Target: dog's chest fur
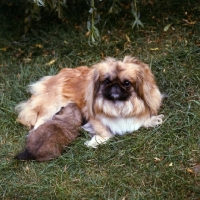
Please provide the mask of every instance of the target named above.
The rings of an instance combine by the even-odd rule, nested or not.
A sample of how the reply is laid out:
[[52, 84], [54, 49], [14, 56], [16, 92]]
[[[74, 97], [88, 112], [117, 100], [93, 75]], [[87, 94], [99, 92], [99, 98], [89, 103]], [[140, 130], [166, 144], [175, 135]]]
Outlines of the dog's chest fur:
[[101, 121], [106, 127], [110, 129], [111, 132], [115, 135], [115, 134], [122, 135], [126, 133], [130, 133], [134, 131], [139, 129], [144, 123], [144, 121], [143, 119], [139, 119], [135, 117], [129, 118], [111, 118], [103, 117], [102, 116]]
[[[127, 133], [130, 133], [137, 130], [142, 126], [144, 125], [145, 119], [143, 118], [129, 117], [131, 118], [111, 118], [104, 116], [101, 115], [101, 117], [99, 119], [103, 125], [108, 128], [110, 132], [114, 135], [123, 135]], [[92, 123], [91, 125], [89, 121], [88, 123], [83, 126], [84, 129], [92, 134], [96, 134], [92, 126]]]

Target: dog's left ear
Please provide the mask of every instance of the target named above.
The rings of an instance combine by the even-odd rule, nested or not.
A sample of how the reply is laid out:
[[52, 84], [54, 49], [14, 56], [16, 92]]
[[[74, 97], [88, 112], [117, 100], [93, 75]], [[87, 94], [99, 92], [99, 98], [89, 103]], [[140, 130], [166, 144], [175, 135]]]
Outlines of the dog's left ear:
[[149, 107], [151, 115], [156, 115], [161, 105], [163, 96], [162, 95], [159, 90], [156, 84], [154, 76], [151, 71], [151, 70], [148, 65], [144, 63], [138, 59], [134, 57], [128, 56], [126, 56], [123, 61], [125, 63], [132, 63], [136, 65], [138, 65], [138, 69], [136, 71], [137, 81], [136, 79], [135, 85], [135, 89], [138, 95], [146, 104]]
[[94, 116], [95, 115], [94, 106], [94, 102], [100, 86], [99, 73], [98, 69], [93, 68], [93, 70], [92, 68], [89, 74], [89, 82], [88, 86], [86, 90], [86, 95], [85, 97], [86, 103], [88, 110], [90, 116]]
[[162, 95], [159, 90], [158, 86], [156, 84], [154, 76], [151, 71], [148, 65], [144, 63], [141, 63], [140, 66], [141, 66], [141, 70], [138, 71], [137, 75], [136, 88], [138, 88], [138, 93], [141, 98], [142, 98], [149, 108], [150, 110], [151, 115], [157, 115], [157, 113], [161, 105], [162, 101]]

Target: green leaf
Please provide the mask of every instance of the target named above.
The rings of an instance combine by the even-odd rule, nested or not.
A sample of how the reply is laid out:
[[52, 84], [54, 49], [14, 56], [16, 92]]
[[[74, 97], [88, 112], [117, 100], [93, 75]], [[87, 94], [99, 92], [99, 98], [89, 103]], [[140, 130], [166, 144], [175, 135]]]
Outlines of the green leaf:
[[173, 23], [166, 25], [163, 30], [165, 32], [167, 32], [170, 27], [172, 24]]
[[90, 21], [87, 21], [87, 28], [89, 32], [91, 28], [91, 25]]

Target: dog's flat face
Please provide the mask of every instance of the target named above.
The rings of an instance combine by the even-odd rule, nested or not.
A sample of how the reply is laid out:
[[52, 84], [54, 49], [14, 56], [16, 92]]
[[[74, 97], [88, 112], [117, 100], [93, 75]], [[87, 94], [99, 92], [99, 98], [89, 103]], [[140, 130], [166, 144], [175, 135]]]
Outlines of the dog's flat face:
[[128, 99], [131, 95], [131, 82], [128, 80], [126, 80], [122, 82], [121, 81], [118, 76], [117, 78], [113, 79], [108, 75], [101, 83], [101, 89], [104, 100], [105, 99], [112, 101], [124, 101], [128, 100]]
[[94, 84], [93, 91], [94, 89], [93, 96], [93, 110], [97, 113], [105, 114], [111, 117], [130, 117], [143, 114], [144, 113], [150, 112], [150, 114], [156, 114], [160, 106], [161, 102], [161, 95], [159, 90], [155, 82], [154, 77], [149, 67], [144, 63], [135, 58], [129, 57], [125, 57], [124, 61], [117, 61], [111, 58], [94, 66], [93, 79]]
[[139, 66], [135, 65], [131, 65], [125, 64], [122, 62], [115, 62], [115, 65], [112, 66], [113, 69], [109, 71], [105, 74], [105, 70], [100, 70], [100, 81], [100, 86], [99, 90], [103, 97], [103, 98], [114, 102], [119, 101], [123, 102], [124, 101], [131, 101], [132, 98], [142, 98], [143, 95], [139, 92], [139, 84], [141, 88], [143, 86], [138, 82], [140, 82], [139, 77], [141, 73], [143, 73]]

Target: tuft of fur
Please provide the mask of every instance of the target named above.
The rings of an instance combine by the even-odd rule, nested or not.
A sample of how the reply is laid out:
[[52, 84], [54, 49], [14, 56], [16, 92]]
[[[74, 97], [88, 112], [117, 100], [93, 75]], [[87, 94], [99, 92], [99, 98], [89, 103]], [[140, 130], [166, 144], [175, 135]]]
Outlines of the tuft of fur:
[[30, 131], [26, 139], [25, 151], [17, 155], [15, 158], [19, 160], [30, 160], [45, 161], [59, 157], [62, 153], [65, 147], [75, 140], [79, 135], [79, 129], [81, 125], [82, 121], [82, 115], [77, 105], [73, 103], [70, 103], [54, 116], [53, 119], [46, 122], [38, 127], [37, 129]]
[[28, 151], [30, 150], [25, 149], [25, 151], [24, 151], [19, 154], [15, 156], [15, 159], [20, 160], [35, 160], [36, 158], [33, 154]]

